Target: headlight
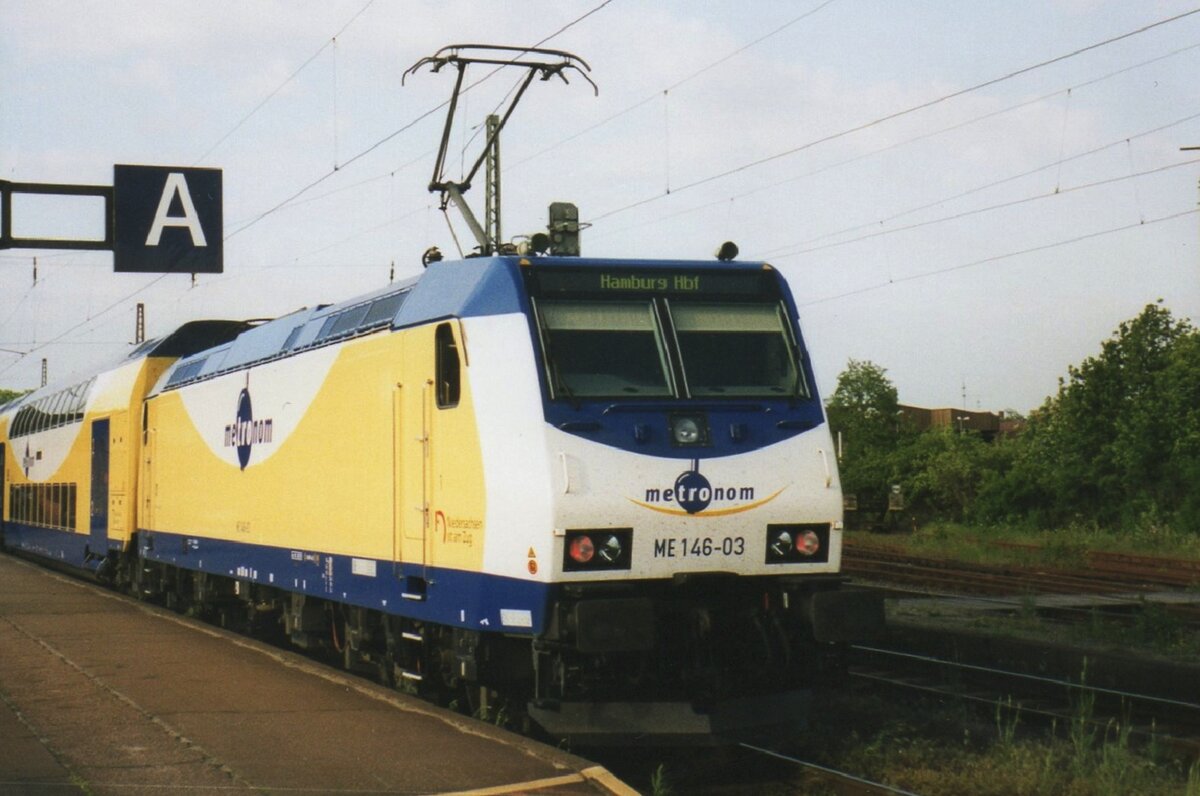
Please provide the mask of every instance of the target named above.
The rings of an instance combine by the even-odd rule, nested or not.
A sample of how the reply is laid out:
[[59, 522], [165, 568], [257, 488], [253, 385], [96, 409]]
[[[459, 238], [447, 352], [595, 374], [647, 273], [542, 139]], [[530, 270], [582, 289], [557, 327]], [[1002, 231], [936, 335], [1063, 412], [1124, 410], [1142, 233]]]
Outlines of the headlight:
[[606, 562], [610, 564], [616, 563], [621, 557], [623, 553], [623, 547], [619, 538], [615, 535], [610, 535], [599, 549], [599, 556]]
[[594, 558], [595, 548], [592, 540], [588, 535], [582, 534], [573, 538], [568, 546], [568, 551], [570, 558], [578, 564], [586, 565]]
[[669, 418], [670, 432], [673, 443], [678, 446], [703, 446], [709, 444], [708, 424], [704, 414], [689, 414], [687, 415], [674, 415]]
[[767, 529], [765, 563], [770, 564], [799, 563], [820, 563], [829, 561], [829, 546], [830, 524], [789, 524], [769, 525]]
[[812, 557], [820, 551], [821, 547], [821, 542], [819, 537], [813, 530], [806, 530], [800, 537], [796, 546], [797, 552], [806, 557]]
[[793, 548], [793, 539], [791, 535], [788, 531], [784, 530], [773, 536], [768, 538], [769, 552], [777, 558], [786, 558]]
[[682, 445], [694, 444], [700, 440], [700, 430], [698, 425], [694, 419], [690, 418], [680, 418], [676, 423], [673, 430], [674, 439], [678, 443]]
[[564, 541], [563, 572], [614, 570], [627, 570], [631, 568], [631, 551], [632, 529], [612, 529], [594, 530], [568, 530]]

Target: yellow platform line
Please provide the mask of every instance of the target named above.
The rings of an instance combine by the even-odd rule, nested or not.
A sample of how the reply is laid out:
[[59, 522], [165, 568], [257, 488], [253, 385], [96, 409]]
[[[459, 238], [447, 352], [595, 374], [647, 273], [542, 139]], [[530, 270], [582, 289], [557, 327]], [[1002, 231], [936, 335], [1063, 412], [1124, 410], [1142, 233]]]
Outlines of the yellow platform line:
[[614, 796], [639, 796], [638, 791], [628, 786], [601, 766], [593, 766], [574, 774], [486, 788], [442, 793], [438, 796], [505, 796], [509, 794], [526, 793], [568, 785], [589, 783]]

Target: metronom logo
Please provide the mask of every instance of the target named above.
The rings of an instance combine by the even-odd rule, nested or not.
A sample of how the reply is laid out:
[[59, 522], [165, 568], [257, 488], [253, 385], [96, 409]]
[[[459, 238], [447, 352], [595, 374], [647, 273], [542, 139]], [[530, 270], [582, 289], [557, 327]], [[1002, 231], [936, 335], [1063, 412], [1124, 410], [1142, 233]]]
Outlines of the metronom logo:
[[249, 462], [252, 445], [272, 442], [273, 432], [273, 419], [254, 420], [250, 395], [247, 387], [242, 389], [239, 396], [235, 422], [225, 425], [224, 444], [226, 448], [232, 447], [236, 448], [240, 469], [244, 470]]
[[645, 488], [644, 500], [629, 499], [636, 504], [652, 510], [673, 514], [704, 515], [714, 516], [745, 511], [763, 505], [776, 497], [782, 489], [761, 500], [756, 500], [756, 490], [754, 486], [735, 484], [719, 484], [715, 486], [699, 470], [699, 460], [693, 460], [690, 468], [679, 475], [672, 486], [663, 488]]

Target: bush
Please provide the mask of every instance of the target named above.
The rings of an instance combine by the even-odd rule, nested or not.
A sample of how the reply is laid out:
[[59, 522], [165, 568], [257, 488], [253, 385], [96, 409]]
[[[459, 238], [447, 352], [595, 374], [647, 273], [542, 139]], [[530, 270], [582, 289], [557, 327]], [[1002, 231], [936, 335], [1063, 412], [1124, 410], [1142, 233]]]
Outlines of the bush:
[[903, 484], [910, 510], [932, 519], [1056, 527], [1085, 524], [1109, 528], [1132, 527], [1149, 523], [1195, 534], [1200, 528], [1200, 407], [1200, 332], [1154, 303], [1133, 319], [1122, 323], [1097, 354], [1070, 368], [1057, 393], [1031, 414], [1020, 435], [988, 444], [974, 434], [938, 428], [917, 434], [901, 424], [897, 394], [884, 369], [869, 362], [851, 360], [828, 405], [831, 428], [844, 436], [843, 487], [859, 496], [860, 504], [886, 494], [891, 484]]

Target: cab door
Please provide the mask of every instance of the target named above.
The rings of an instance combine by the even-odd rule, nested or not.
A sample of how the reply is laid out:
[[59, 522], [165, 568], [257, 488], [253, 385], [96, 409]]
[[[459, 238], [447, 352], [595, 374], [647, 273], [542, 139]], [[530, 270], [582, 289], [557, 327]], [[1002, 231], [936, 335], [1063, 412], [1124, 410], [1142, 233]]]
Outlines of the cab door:
[[[404, 376], [394, 395], [397, 462], [397, 561], [420, 566], [423, 580], [433, 565], [470, 570], [478, 567], [482, 557], [482, 476], [478, 436], [472, 411], [465, 405], [467, 395], [465, 374], [467, 363], [461, 324], [455, 319], [407, 331], [404, 352]], [[412, 586], [424, 588], [425, 584], [413, 582]], [[405, 567], [411, 578], [414, 568]]]
[[402, 366], [401, 377], [393, 391], [394, 459], [395, 490], [394, 501], [394, 548], [397, 576], [403, 580], [403, 592], [406, 599], [424, 600], [427, 579], [429, 508], [429, 461], [430, 451], [429, 406], [431, 399], [432, 375], [431, 362], [422, 343], [427, 335], [424, 327], [403, 332]]

